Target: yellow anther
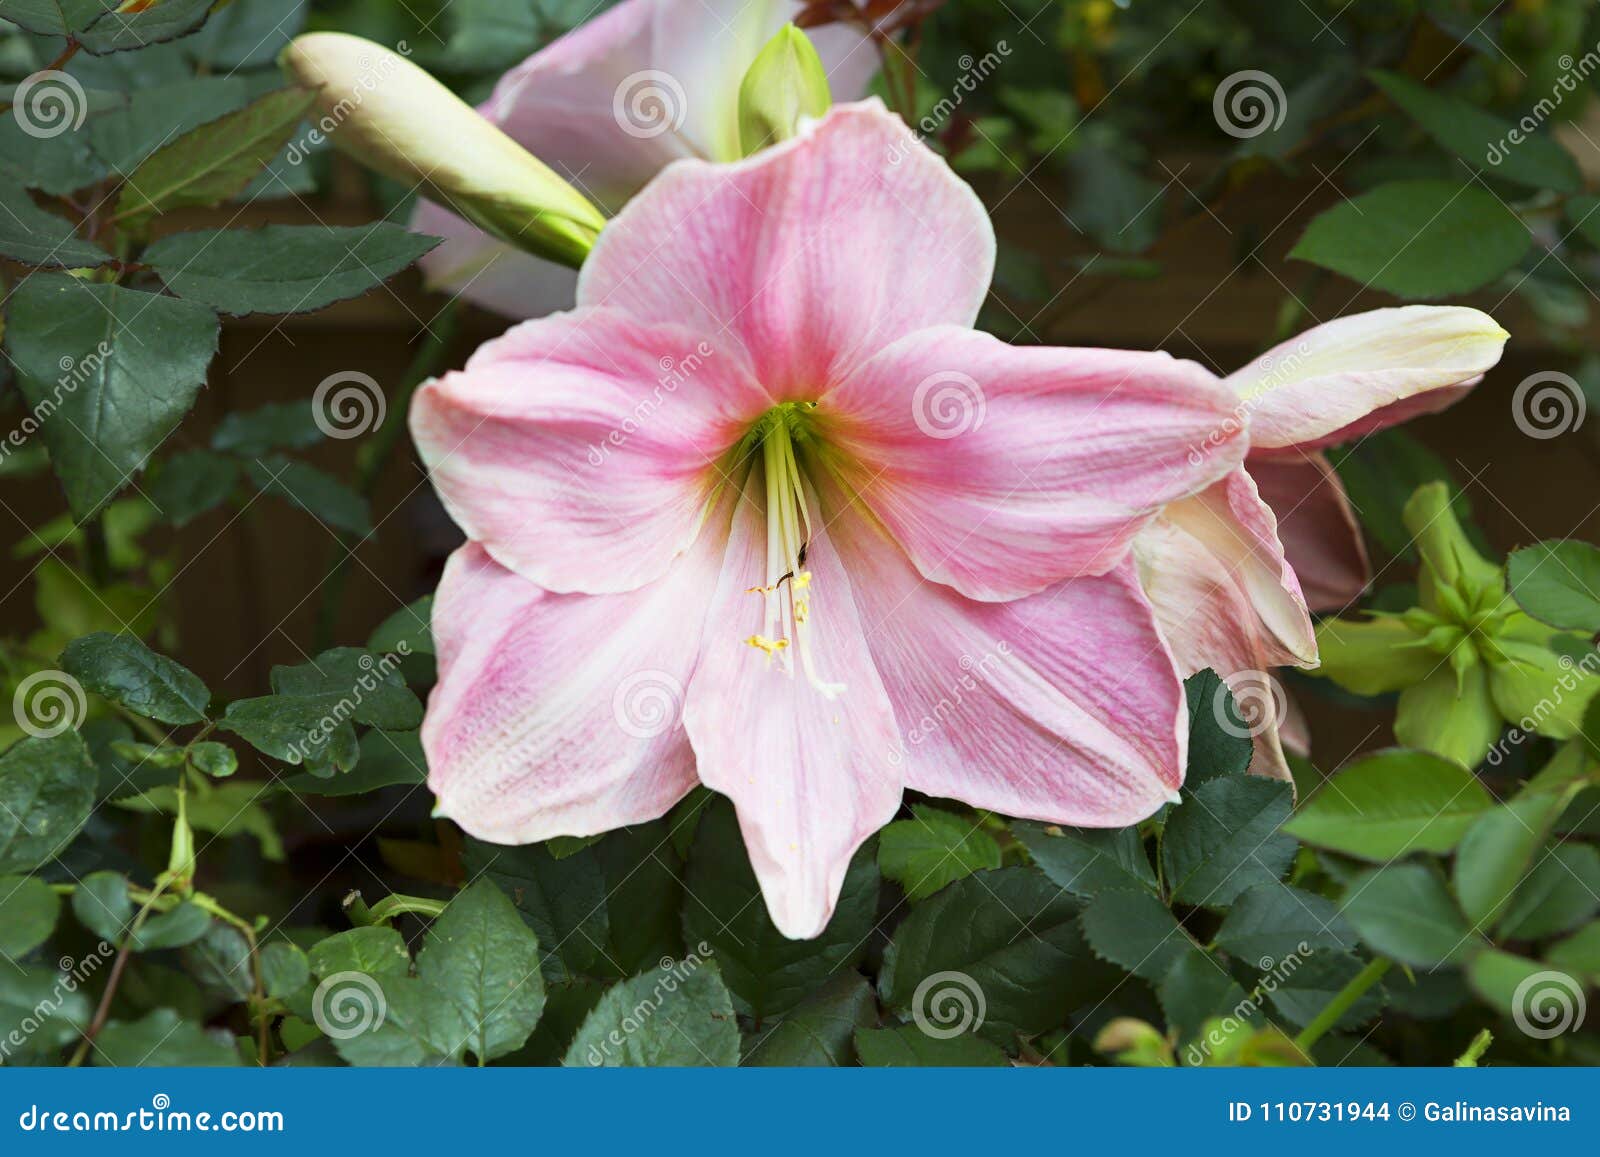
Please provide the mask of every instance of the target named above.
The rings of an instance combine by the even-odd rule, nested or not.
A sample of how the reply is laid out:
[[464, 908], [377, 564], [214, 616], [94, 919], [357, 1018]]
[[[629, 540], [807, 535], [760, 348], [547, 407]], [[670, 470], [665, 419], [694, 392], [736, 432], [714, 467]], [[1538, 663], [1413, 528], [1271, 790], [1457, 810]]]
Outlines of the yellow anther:
[[756, 633], [745, 640], [746, 644], [764, 652], [770, 657], [787, 648], [789, 644], [789, 639], [781, 638], [774, 640]]
[[805, 589], [810, 585], [812, 576], [808, 570], [804, 570], [797, 573], [792, 580], [793, 587], [797, 589]]

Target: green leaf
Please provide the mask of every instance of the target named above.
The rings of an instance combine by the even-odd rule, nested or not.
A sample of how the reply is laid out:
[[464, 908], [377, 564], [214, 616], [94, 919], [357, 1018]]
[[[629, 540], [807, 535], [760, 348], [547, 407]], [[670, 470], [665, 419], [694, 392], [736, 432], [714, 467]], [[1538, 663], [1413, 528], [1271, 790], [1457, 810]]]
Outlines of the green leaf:
[[188, 78], [174, 82], [141, 87], [128, 93], [125, 105], [89, 119], [88, 130], [93, 149], [113, 172], [123, 176], [133, 173], [144, 160], [167, 143], [201, 125], [244, 106], [255, 93], [246, 77], [214, 75]]
[[203, 987], [234, 1004], [250, 998], [254, 988], [254, 974], [249, 945], [238, 929], [216, 920], [201, 938], [184, 949], [182, 959], [187, 970]]
[[1089, 899], [1105, 890], [1134, 888], [1156, 894], [1157, 880], [1137, 828], [1105, 829], [1068, 828], [1018, 821], [1011, 825], [1012, 834], [1024, 844], [1036, 864], [1052, 882], [1076, 896]]
[[[1292, 1026], [1303, 1027], [1311, 1023], [1365, 967], [1365, 962], [1351, 953], [1323, 950], [1281, 961], [1272, 973], [1275, 978], [1269, 997], [1274, 1007]], [[1384, 997], [1382, 989], [1376, 986], [1362, 995], [1336, 1023], [1335, 1029], [1355, 1030], [1382, 1010]]]
[[1570, 800], [1570, 793], [1523, 796], [1485, 812], [1468, 828], [1457, 851], [1453, 876], [1454, 891], [1466, 916], [1476, 927], [1488, 927], [1498, 918], [1527, 874], [1535, 854], [1545, 843], [1557, 818]]
[[1507, 940], [1540, 940], [1566, 932], [1593, 918], [1600, 907], [1600, 854], [1593, 846], [1584, 844], [1559, 844], [1546, 850], [1518, 886], [1500, 921], [1499, 934]]
[[431, 983], [454, 1003], [468, 1027], [467, 1049], [482, 1063], [522, 1047], [543, 1013], [545, 994], [537, 939], [493, 881], [480, 878], [457, 895], [429, 928], [426, 945], [417, 956], [418, 978]]
[[1469, 985], [1488, 1004], [1516, 1020], [1518, 1028], [1530, 1036], [1552, 1036], [1581, 1027], [1584, 1016], [1583, 982], [1557, 971], [1553, 972], [1542, 963], [1499, 950], [1489, 949], [1475, 955], [1467, 965], [1466, 975]]
[[236, 1067], [242, 1062], [231, 1040], [209, 1033], [196, 1024], [184, 1020], [171, 1009], [157, 1009], [135, 1022], [108, 1021], [89, 1052], [96, 1065], [116, 1067]]
[[422, 722], [422, 705], [397, 672], [392, 662], [363, 648], [341, 647], [324, 651], [309, 662], [292, 666], [276, 666], [271, 673], [271, 685], [277, 696], [319, 698], [336, 695], [350, 704], [344, 715], [358, 724], [398, 731], [416, 729]]
[[238, 769], [238, 759], [234, 751], [226, 745], [215, 741], [200, 741], [192, 744], [189, 748], [189, 761], [192, 766], [203, 773], [214, 778], [225, 778], [234, 774]]
[[1073, 1010], [1103, 997], [1121, 980], [1121, 973], [1096, 960], [1084, 939], [1078, 919], [1079, 905], [1036, 869], [1017, 867], [977, 873], [960, 880], [916, 907], [895, 932], [878, 979], [881, 1000], [907, 1020], [918, 1014], [945, 1029], [958, 1022], [1003, 1046], [1017, 1037], [1061, 1026]]
[[142, 256], [175, 294], [205, 303], [229, 315], [309, 312], [365, 292], [411, 264], [439, 243], [438, 239], [416, 234], [398, 225], [380, 222], [361, 227], [301, 226], [268, 226], [258, 230], [210, 230], [177, 234], [155, 241]]
[[1545, 961], [1552, 966], [1586, 978], [1592, 984], [1600, 984], [1600, 921], [1593, 921], [1572, 935], [1552, 946], [1545, 953]]
[[981, 822], [925, 804], [913, 804], [914, 819], [891, 822], [878, 833], [878, 864], [883, 875], [901, 884], [912, 901], [925, 899], [953, 881], [977, 871], [1001, 866], [1001, 850], [991, 835], [982, 829]]
[[1008, 1065], [1009, 1061], [1004, 1051], [992, 1043], [966, 1033], [948, 1037], [930, 1036], [915, 1024], [892, 1028], [855, 1030], [854, 1041], [862, 1065], [869, 1067], [1000, 1067]]
[[1208, 780], [1245, 773], [1254, 751], [1249, 722], [1240, 718], [1231, 690], [1214, 670], [1207, 668], [1185, 679], [1185, 691], [1188, 714], [1189, 746], [1185, 784], [1191, 791]]
[[120, 945], [128, 936], [131, 951], [142, 952], [181, 947], [194, 942], [206, 935], [212, 924], [211, 917], [193, 903], [183, 902], [167, 911], [152, 911], [135, 932], [130, 931], [138, 910], [129, 895], [127, 879], [118, 872], [102, 871], [90, 874], [80, 881], [72, 896], [72, 913], [81, 924], [109, 944]]
[[1216, 944], [1236, 957], [1268, 972], [1274, 966], [1264, 961], [1279, 962], [1291, 955], [1303, 955], [1319, 949], [1351, 950], [1355, 945], [1355, 934], [1331, 900], [1286, 884], [1276, 883], [1252, 888], [1239, 895], [1216, 935]]
[[[106, 167], [94, 154], [89, 145], [90, 132], [86, 124], [74, 130], [70, 121], [57, 125], [62, 130], [55, 136], [39, 136], [11, 112], [0, 117], [0, 175], [24, 186], [57, 196], [66, 195], [95, 183], [106, 175]], [[66, 99], [60, 107], [78, 107], [75, 94], [64, 93], [60, 84], [51, 86]]]
[[304, 988], [310, 979], [311, 973], [308, 955], [295, 945], [283, 940], [275, 940], [261, 947], [260, 954], [260, 965], [264, 990], [268, 997], [285, 998]]
[[229, 452], [245, 457], [259, 457], [280, 449], [305, 449], [325, 439], [325, 433], [318, 424], [316, 406], [308, 399], [293, 402], [273, 403], [248, 411], [231, 412], [218, 424], [211, 438], [211, 448], [220, 452]]
[[63, 268], [89, 268], [101, 266], [111, 260], [111, 255], [92, 242], [77, 238], [72, 222], [39, 208], [21, 185], [10, 180], [0, 179], [0, 256], [9, 257], [28, 265]]
[[1235, 776], [1202, 783], [1194, 792], [1185, 792], [1185, 803], [1171, 812], [1161, 846], [1166, 880], [1175, 901], [1209, 907], [1225, 907], [1246, 888], [1278, 881], [1296, 852], [1294, 839], [1278, 830], [1290, 814], [1293, 790], [1285, 783], [1253, 777]]
[[359, 760], [353, 768], [343, 774], [329, 778], [308, 772], [288, 778], [285, 785], [297, 792], [328, 796], [360, 795], [386, 787], [401, 785], [417, 786], [425, 783], [428, 770], [418, 731], [388, 731], [373, 729], [361, 736], [359, 743]]
[[584, 1021], [561, 1063], [569, 1067], [732, 1066], [739, 1064], [740, 1036], [731, 996], [714, 962], [694, 956], [619, 983], [606, 992]]
[[[195, 831], [208, 832], [223, 838], [239, 835], [251, 835], [258, 840], [264, 858], [276, 862], [283, 860], [284, 849], [272, 818], [260, 802], [277, 790], [275, 785], [257, 782], [226, 782], [210, 786], [207, 791], [190, 793], [186, 806], [187, 821]], [[115, 806], [131, 811], [177, 816], [176, 790], [170, 786], [158, 786], [133, 797], [116, 801]]]
[[0, 876], [0, 957], [10, 960], [23, 956], [45, 942], [53, 932], [59, 918], [61, 901], [49, 884], [33, 876]]
[[75, 36], [85, 30], [95, 21], [117, 6], [120, 0], [0, 0], [0, 16], [37, 35], [61, 37]]
[[685, 876], [685, 888], [692, 899], [683, 908], [683, 933], [687, 944], [704, 943], [715, 958], [740, 1010], [761, 1020], [791, 1010], [832, 975], [853, 965], [864, 953], [878, 913], [879, 873], [870, 842], [855, 854], [847, 873], [837, 906], [826, 930], [812, 940], [790, 940], [773, 925], [746, 854], [733, 807], [719, 799], [702, 814]]
[[8, 1064], [56, 1064], [61, 1061], [55, 1051], [81, 1036], [91, 1017], [90, 994], [81, 987], [66, 989], [61, 975], [51, 968], [25, 969], [0, 957], [0, 1040], [22, 1040], [21, 1047], [14, 1046], [6, 1058]]
[[1467, 293], [1484, 286], [1512, 268], [1530, 248], [1532, 237], [1526, 225], [1491, 193], [1482, 188], [1445, 181], [1422, 180], [1387, 183], [1351, 201], [1343, 200], [1314, 219], [1289, 255], [1406, 299], [1426, 299]]
[[747, 1067], [823, 1067], [848, 1065], [853, 1059], [853, 1035], [856, 1029], [877, 1025], [877, 1006], [868, 982], [858, 973], [852, 970], [839, 974], [782, 1019], [769, 1024], [746, 1040], [742, 1064]]
[[323, 939], [309, 949], [307, 955], [312, 972], [321, 979], [341, 972], [359, 972], [374, 977], [391, 975], [404, 976], [409, 972], [411, 961], [405, 942], [398, 931], [390, 927], [371, 926], [351, 929]]
[[1477, 817], [1494, 806], [1495, 802], [1474, 774], [1454, 761], [1425, 751], [1390, 749], [1356, 760], [1304, 801], [1283, 830], [1303, 842], [1378, 863], [1418, 852], [1445, 854], [1453, 849]]
[[[1169, 1028], [1177, 1034], [1179, 1040], [1187, 1042], [1201, 1033], [1203, 1026], [1214, 1017], [1233, 1016], [1237, 1010], [1242, 1010], [1244, 1019], [1251, 1024], [1265, 1024], [1265, 1019], [1257, 1003], [1249, 1001], [1243, 989], [1210, 954], [1197, 951], [1180, 956], [1158, 986], [1158, 998]], [[1185, 1058], [1186, 1065], [1203, 1064], [1204, 1052], [1193, 1052], [1197, 1044]]]
[[340, 1056], [350, 1065], [372, 1067], [437, 1067], [457, 1064], [474, 1031], [448, 995], [429, 982], [391, 973], [370, 977], [346, 972], [326, 976], [312, 997], [320, 1026], [326, 1026]]
[[83, 827], [95, 803], [97, 773], [82, 739], [73, 731], [54, 736], [22, 738], [0, 757], [0, 873], [28, 872], [59, 855]]
[[359, 758], [359, 747], [352, 725], [338, 714], [347, 700], [333, 694], [317, 696], [264, 696], [230, 703], [217, 727], [237, 735], [265, 754], [292, 765], [303, 764], [313, 772], [328, 776], [336, 770], [350, 770]]
[[[1455, 153], [1475, 168], [1536, 189], [1547, 189], [1571, 194], [1582, 189], [1582, 179], [1574, 159], [1550, 135], [1524, 134], [1516, 126], [1461, 99], [1432, 90], [1401, 74], [1375, 71], [1370, 74], [1373, 82], [1441, 146]], [[1512, 144], [1514, 134], [1521, 138]]]
[[173, 39], [191, 32], [205, 20], [213, 0], [163, 0], [140, 11], [110, 13], [92, 23], [75, 37], [89, 53], [99, 54], [141, 49], [156, 43]]
[[1160, 980], [1182, 954], [1195, 950], [1195, 946], [1173, 915], [1159, 899], [1147, 892], [1107, 891], [1095, 898], [1082, 913], [1083, 930], [1090, 946], [1097, 956], [1127, 971], [1152, 981]]
[[1576, 540], [1551, 540], [1512, 552], [1507, 561], [1506, 574], [1512, 596], [1528, 614], [1554, 627], [1593, 634], [1600, 631], [1600, 547]]
[[1477, 767], [1487, 756], [1503, 728], [1486, 670], [1482, 662], [1474, 662], [1459, 679], [1451, 666], [1442, 663], [1428, 678], [1400, 693], [1393, 728], [1396, 738], [1406, 746], [1427, 750], [1468, 767]]
[[99, 632], [73, 640], [60, 657], [63, 668], [86, 688], [140, 716], [175, 725], [203, 723], [211, 694], [203, 682], [185, 667], [153, 651], [130, 635]]
[[26, 279], [11, 296], [5, 343], [18, 370], [21, 391], [36, 413], [47, 414], [41, 432], [76, 517], [83, 521], [122, 488], [192, 405], [217, 347], [217, 317], [205, 306], [107, 284], [87, 282], [63, 275], [43, 274]]
[[294, 87], [269, 92], [244, 108], [191, 130], [149, 156], [127, 179], [113, 219], [134, 234], [144, 229], [152, 216], [185, 206], [214, 205], [239, 193], [289, 139], [313, 103], [314, 94]]
[[282, 498], [326, 524], [331, 529], [357, 535], [366, 535], [372, 532], [369, 504], [366, 498], [332, 476], [302, 461], [278, 454], [246, 462], [247, 475], [262, 493]]
[[367, 643], [369, 649], [383, 653], [402, 653], [431, 655], [435, 653], [430, 631], [433, 596], [427, 595], [393, 613], [374, 630]]
[[1438, 873], [1430, 866], [1419, 864], [1396, 864], [1368, 871], [1351, 881], [1341, 902], [1341, 912], [1369, 947], [1404, 963], [1424, 968], [1463, 963], [1476, 946], [1472, 931]]
[[230, 458], [205, 450], [180, 451], [160, 462], [159, 472], [143, 487], [165, 520], [176, 527], [182, 527], [200, 515], [226, 502], [232, 494], [240, 473], [238, 464]]

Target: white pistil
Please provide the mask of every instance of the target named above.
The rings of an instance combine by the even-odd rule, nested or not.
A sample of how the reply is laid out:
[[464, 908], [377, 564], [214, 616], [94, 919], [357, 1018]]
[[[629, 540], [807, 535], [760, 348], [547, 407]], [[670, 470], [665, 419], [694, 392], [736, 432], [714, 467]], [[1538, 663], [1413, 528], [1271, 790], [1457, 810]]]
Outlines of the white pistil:
[[817, 671], [809, 590], [813, 581], [812, 573], [804, 568], [806, 548], [813, 531], [790, 426], [791, 415], [786, 408], [769, 415], [761, 440], [766, 500], [767, 536], [766, 585], [748, 589], [765, 600], [763, 630], [744, 641], [767, 656], [769, 665], [775, 658], [787, 674], [794, 675], [794, 655], [798, 653], [800, 670], [812, 688], [830, 700], [845, 691], [845, 684], [824, 679]]

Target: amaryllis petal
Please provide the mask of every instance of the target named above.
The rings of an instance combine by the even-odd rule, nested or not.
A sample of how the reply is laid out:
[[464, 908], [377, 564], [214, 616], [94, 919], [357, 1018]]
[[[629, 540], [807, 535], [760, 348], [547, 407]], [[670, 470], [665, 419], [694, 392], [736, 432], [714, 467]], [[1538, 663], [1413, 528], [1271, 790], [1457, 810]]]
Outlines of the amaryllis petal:
[[[791, 669], [746, 641], [765, 631], [761, 586], [770, 582], [766, 514], [759, 472], [755, 472], [736, 513], [723, 572], [715, 590], [700, 662], [689, 686], [684, 717], [703, 783], [733, 799], [750, 858], [774, 922], [787, 937], [808, 938], [821, 933], [834, 909], [850, 859], [863, 842], [894, 815], [902, 792], [899, 774], [891, 761], [896, 739], [892, 709], [869, 654], [846, 571], [825, 530], [817, 529], [808, 542], [808, 618], [814, 632], [808, 670], [790, 648]], [[843, 687], [823, 694], [808, 675]]]
[[1007, 603], [972, 602], [946, 587], [924, 582], [892, 539], [857, 512], [838, 515], [832, 529], [850, 571], [872, 654], [895, 708], [900, 737], [895, 753], [910, 788], [1016, 816], [1093, 827], [1123, 826], [1143, 820], [1172, 798], [1183, 778], [1185, 730], [1183, 691], [1146, 600], [1128, 563], [1107, 575], [1062, 582], [1036, 595]]
[[479, 350], [461, 371], [428, 383], [416, 394], [410, 417], [413, 437], [445, 506], [458, 524], [499, 562], [552, 591], [602, 593], [630, 590], [660, 576], [697, 535], [707, 502], [721, 477], [717, 461], [770, 402], [751, 376], [737, 348], [713, 349], [696, 334], [668, 325], [646, 325], [607, 310], [582, 310], [522, 324]]
[[679, 718], [704, 619], [703, 591], [713, 584], [721, 559], [721, 541], [710, 535], [657, 582], [634, 592], [599, 597], [551, 594], [494, 561], [479, 545], [470, 543], [451, 556], [435, 598], [432, 623], [440, 670], [421, 735], [429, 764], [429, 785], [439, 799], [440, 810], [472, 835], [497, 843], [528, 843], [560, 835], [589, 835], [660, 816], [696, 784], [693, 755]]
[[1323, 454], [1315, 453], [1282, 457], [1251, 455], [1245, 464], [1261, 495], [1277, 518], [1277, 530], [1288, 562], [1296, 573], [1309, 610], [1334, 611], [1347, 607], [1364, 592], [1371, 572], [1362, 536], [1341, 481]]
[[847, 450], [861, 468], [847, 477], [874, 512], [889, 526], [924, 575], [979, 600], [1008, 599], [1030, 594], [1072, 575], [1105, 572], [1120, 560], [1133, 536], [1156, 510], [1222, 476], [1242, 459], [1245, 438], [1238, 424], [1230, 421], [1232, 398], [1204, 368], [1160, 353], [1011, 346], [987, 334], [955, 327], [939, 327], [910, 334], [868, 361], [820, 401], [816, 414], [831, 444]]
[[1309, 448], [1345, 440], [1453, 401], [1478, 377], [1498, 361], [1508, 334], [1487, 315], [1472, 308], [1415, 305], [1367, 312], [1327, 322], [1283, 343], [1228, 378], [1249, 415], [1251, 445], [1254, 450]]
[[971, 325], [988, 289], [994, 258], [994, 235], [980, 200], [943, 160], [915, 142], [904, 125], [874, 100], [836, 108], [807, 132], [744, 161], [725, 165], [686, 160], [671, 166], [604, 231], [580, 273], [579, 304], [618, 307], [641, 319], [680, 321], [711, 335], [726, 333], [745, 344], [762, 382], [781, 399], [815, 399], [879, 349], [907, 333], [936, 324]]

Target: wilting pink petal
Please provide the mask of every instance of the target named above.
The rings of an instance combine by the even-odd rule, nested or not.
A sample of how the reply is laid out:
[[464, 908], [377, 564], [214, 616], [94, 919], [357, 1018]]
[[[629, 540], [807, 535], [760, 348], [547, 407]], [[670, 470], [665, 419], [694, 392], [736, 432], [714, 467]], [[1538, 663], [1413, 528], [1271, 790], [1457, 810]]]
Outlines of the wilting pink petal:
[[697, 653], [705, 609], [704, 591], [715, 583], [722, 554], [716, 536], [708, 536], [655, 583], [626, 594], [597, 596], [551, 594], [492, 560], [480, 546], [471, 542], [452, 555], [436, 594], [432, 620], [440, 670], [422, 731], [431, 787], [442, 812], [474, 836], [497, 843], [528, 843], [559, 835], [593, 834], [660, 816], [695, 785], [694, 758], [680, 720], [684, 691]]
[[721, 477], [717, 460], [770, 403], [735, 347], [714, 350], [695, 333], [665, 324], [646, 325], [612, 310], [581, 310], [523, 324], [478, 351], [463, 370], [428, 383], [417, 394], [411, 412], [411, 431], [435, 486], [454, 520], [497, 561], [551, 590], [607, 593], [632, 589], [659, 577], [698, 534], [706, 504]]
[[1238, 424], [1228, 422], [1233, 400], [1206, 369], [1161, 353], [1012, 346], [984, 333], [949, 326], [915, 332], [874, 356], [823, 398], [818, 409], [832, 443], [847, 448], [861, 468], [849, 477], [866, 503], [889, 526], [924, 575], [980, 600], [1007, 599], [1033, 593], [1069, 575], [1104, 572], [1119, 561], [1137, 530], [1160, 508], [1224, 475], [1242, 459], [1245, 438]]
[[1251, 449], [1260, 451], [1332, 444], [1453, 402], [1499, 359], [1507, 334], [1487, 314], [1465, 307], [1407, 306], [1366, 312], [1325, 323], [1283, 343], [1228, 378], [1249, 414]]
[[870, 656], [851, 594], [852, 583], [825, 530], [816, 530], [808, 545], [810, 621], [815, 627], [814, 676], [843, 687], [832, 696], [819, 692], [803, 670], [790, 674], [745, 641], [763, 631], [763, 599], [751, 590], [770, 581], [764, 493], [754, 472], [737, 510], [721, 577], [715, 588], [701, 658], [690, 685], [683, 719], [693, 745], [702, 782], [733, 799], [751, 861], [775, 924], [787, 936], [804, 939], [819, 934], [832, 914], [851, 857], [860, 845], [896, 813], [902, 783], [892, 760], [896, 739], [893, 711]]
[[580, 274], [579, 302], [622, 309], [640, 319], [674, 321], [735, 338], [749, 351], [759, 379], [780, 399], [815, 399], [882, 347], [917, 329], [940, 324], [971, 325], [986, 294], [994, 261], [993, 232], [979, 198], [940, 159], [913, 141], [904, 125], [873, 100], [836, 109], [810, 131], [734, 165], [684, 161], [665, 171], [605, 229]]
[[1371, 572], [1362, 536], [1341, 481], [1323, 454], [1312, 452], [1301, 457], [1251, 455], [1245, 464], [1261, 495], [1276, 515], [1278, 533], [1288, 562], [1296, 574], [1310, 611], [1334, 611], [1346, 608], [1364, 592]]
[[858, 512], [838, 515], [832, 529], [849, 572], [873, 657], [894, 705], [900, 734], [895, 756], [910, 788], [1014, 816], [1098, 827], [1138, 823], [1171, 798], [1182, 781], [1186, 724], [1182, 686], [1129, 564], [1103, 576], [1074, 579], [1008, 604], [970, 601], [947, 587], [925, 582], [891, 538]]

